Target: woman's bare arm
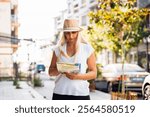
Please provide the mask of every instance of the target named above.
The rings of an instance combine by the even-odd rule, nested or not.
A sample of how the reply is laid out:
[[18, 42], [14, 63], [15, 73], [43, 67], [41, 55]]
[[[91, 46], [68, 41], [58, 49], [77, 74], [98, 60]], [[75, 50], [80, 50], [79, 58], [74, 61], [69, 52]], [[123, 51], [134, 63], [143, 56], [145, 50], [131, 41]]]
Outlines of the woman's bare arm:
[[57, 57], [54, 51], [53, 54], [52, 59], [49, 69], [49, 75], [52, 76], [57, 76], [59, 73], [57, 69], [56, 62], [57, 64]]

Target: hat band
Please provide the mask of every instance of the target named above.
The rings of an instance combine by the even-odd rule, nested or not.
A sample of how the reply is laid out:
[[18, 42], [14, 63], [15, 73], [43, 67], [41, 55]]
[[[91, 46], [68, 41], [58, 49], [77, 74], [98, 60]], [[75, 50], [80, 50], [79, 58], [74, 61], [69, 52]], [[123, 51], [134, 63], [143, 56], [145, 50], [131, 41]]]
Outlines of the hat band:
[[76, 31], [80, 31], [82, 29], [78, 27], [69, 27], [67, 28], [62, 29], [65, 31], [69, 31], [73, 30]]

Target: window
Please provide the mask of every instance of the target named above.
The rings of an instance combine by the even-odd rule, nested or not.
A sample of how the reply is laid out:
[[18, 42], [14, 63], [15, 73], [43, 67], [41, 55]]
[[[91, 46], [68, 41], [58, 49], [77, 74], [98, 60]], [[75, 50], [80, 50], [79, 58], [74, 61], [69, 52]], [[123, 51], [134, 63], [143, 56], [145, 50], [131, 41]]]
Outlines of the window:
[[81, 3], [81, 7], [85, 7], [86, 5], [86, 0], [82, 0]]
[[147, 27], [150, 28], [150, 15], [148, 15], [147, 18]]
[[75, 3], [74, 8], [77, 8], [78, 6], [78, 4], [76, 4]]
[[94, 2], [94, 0], [90, 0], [90, 3]]
[[81, 3], [84, 4], [86, 3], [86, 0], [82, 0]]
[[82, 26], [86, 26], [87, 22], [87, 18], [86, 15], [84, 16], [82, 16], [81, 23]]
[[80, 5], [76, 4], [74, 6], [74, 13], [77, 13], [79, 9], [78, 6]]
[[71, 11], [71, 3], [69, 3], [68, 6], [68, 12], [70, 15]]

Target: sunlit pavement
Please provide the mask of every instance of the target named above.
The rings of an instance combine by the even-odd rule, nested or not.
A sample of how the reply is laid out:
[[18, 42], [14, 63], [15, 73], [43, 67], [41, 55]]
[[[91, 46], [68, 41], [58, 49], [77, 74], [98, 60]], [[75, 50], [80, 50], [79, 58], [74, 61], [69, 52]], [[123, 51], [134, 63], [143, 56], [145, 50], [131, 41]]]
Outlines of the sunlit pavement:
[[[52, 98], [53, 90], [55, 84], [54, 81], [55, 78], [53, 77], [49, 77], [49, 75], [45, 73], [40, 73], [42, 74], [38, 74], [41, 80], [42, 80], [43, 86], [41, 87], [34, 87], [25, 81], [19, 81], [20, 87], [20, 89], [16, 89], [16, 86], [13, 85], [13, 81], [0, 81], [0, 100], [46, 100], [44, 99], [49, 100], [53, 99]], [[91, 100], [109, 100], [111, 99], [111, 95], [107, 93], [105, 93], [101, 91], [96, 90], [90, 93]]]
[[[28, 84], [26, 81], [19, 81], [20, 87], [19, 89], [16, 89], [16, 86], [14, 86], [12, 81], [0, 81], [0, 100], [46, 100], [44, 99], [50, 100], [52, 99], [52, 95], [54, 86], [54, 80], [52, 79], [45, 79], [47, 78], [43, 79], [43, 82], [44, 86], [42, 87], [35, 87], [35, 88], [29, 85]], [[93, 91], [95, 92], [90, 92], [91, 100], [110, 100], [110, 95], [99, 91]]]
[[0, 100], [42, 100], [44, 99], [43, 96], [42, 96], [30, 86], [28, 85], [26, 81], [19, 81], [20, 87], [19, 89], [16, 89], [16, 86], [14, 86], [12, 81], [0, 81]]
[[[16, 89], [16, 86], [13, 85], [13, 81], [0, 81], [0, 100], [50, 100], [52, 99], [53, 89], [55, 84], [54, 81], [55, 78], [54, 77], [50, 77], [47, 75], [43, 73], [41, 74], [40, 75], [40, 79], [42, 80], [43, 86], [44, 87], [34, 87], [28, 84], [27, 81], [19, 81], [20, 87], [20, 89]], [[107, 93], [100, 91], [96, 90], [90, 93], [91, 100], [109, 100], [111, 99], [111, 95]], [[140, 97], [139, 100], [142, 100], [142, 97]]]

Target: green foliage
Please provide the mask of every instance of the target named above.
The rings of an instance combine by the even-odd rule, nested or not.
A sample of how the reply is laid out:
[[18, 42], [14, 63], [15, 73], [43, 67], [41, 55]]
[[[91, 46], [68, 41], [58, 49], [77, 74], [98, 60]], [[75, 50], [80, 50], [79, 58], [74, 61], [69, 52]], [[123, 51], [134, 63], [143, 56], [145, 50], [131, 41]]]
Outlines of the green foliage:
[[18, 80], [14, 79], [16, 80], [13, 80], [13, 85], [16, 86], [18, 85]]
[[143, 38], [143, 37], [147, 37], [150, 33], [144, 26], [144, 24], [146, 21], [146, 16], [150, 13], [149, 9], [143, 8], [139, 9], [135, 7], [134, 8], [135, 2], [135, 0], [128, 0], [128, 2], [123, 2], [119, 0], [99, 0], [98, 10], [95, 12], [90, 12], [89, 14], [91, 26], [89, 26], [88, 31], [89, 37], [91, 42], [93, 46], [97, 52], [98, 53], [103, 49], [108, 49], [115, 53], [117, 53], [121, 56], [124, 56], [131, 48], [136, 46], [140, 43]]
[[96, 64], [97, 70], [97, 78], [102, 78], [102, 64]]
[[18, 84], [17, 82], [16, 89], [21, 89], [19, 82]]
[[[98, 8], [100, 8], [95, 12], [90, 12], [89, 14], [91, 25], [88, 31], [89, 36], [94, 48], [97, 52], [97, 53], [101, 51], [103, 49], [107, 49], [113, 52], [117, 55], [118, 53], [122, 58], [122, 63], [126, 62], [125, 61], [125, 56], [129, 50], [133, 47], [137, 46], [143, 39], [143, 38], [148, 36], [150, 34], [149, 30], [146, 29], [145, 24], [147, 15], [150, 14], [150, 10], [146, 8], [141, 8], [139, 9], [135, 7], [135, 4], [136, 0], [129, 0], [125, 1], [119, 0], [98, 0], [99, 2]], [[124, 91], [124, 89], [121, 90]]]
[[16, 86], [16, 89], [21, 89], [19, 82], [16, 78], [14, 81], [13, 79], [13, 85]]
[[33, 82], [35, 87], [41, 87], [42, 85], [42, 80], [39, 78], [34, 78], [34, 81]]

